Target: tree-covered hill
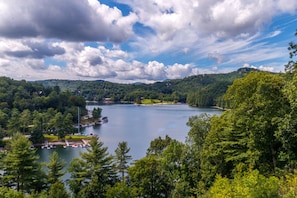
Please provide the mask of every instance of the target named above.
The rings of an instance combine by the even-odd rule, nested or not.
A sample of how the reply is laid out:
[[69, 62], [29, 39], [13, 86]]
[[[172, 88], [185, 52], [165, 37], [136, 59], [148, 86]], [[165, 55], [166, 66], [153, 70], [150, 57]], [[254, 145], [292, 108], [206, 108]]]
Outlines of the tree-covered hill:
[[102, 102], [105, 98], [109, 98], [114, 102], [126, 101], [133, 102], [141, 102], [140, 100], [144, 98], [149, 99], [158, 99], [162, 101], [180, 102], [187, 103], [194, 106], [210, 106], [217, 105], [222, 106], [222, 102], [221, 100], [222, 96], [235, 79], [240, 78], [251, 71], [255, 71], [255, 69], [249, 68], [241, 68], [236, 71], [224, 74], [204, 74], [192, 76], [181, 79], [168, 80], [151, 84], [136, 83], [134, 84], [125, 84], [115, 83], [99, 80], [95, 81], [65, 80], [51, 80], [35, 81], [47, 87], [52, 87], [59, 86], [61, 90], [67, 90], [79, 95], [83, 96], [86, 100]]
[[61, 91], [58, 86], [50, 87], [46, 87], [36, 83], [28, 82], [24, 80], [20, 81], [15, 80], [5, 77], [0, 77], [0, 137], [7, 135], [11, 135], [17, 132], [21, 132], [25, 134], [31, 134], [32, 138], [34, 136], [33, 132], [37, 132], [40, 134], [49, 131], [56, 133], [60, 136], [66, 135], [60, 133], [72, 133], [73, 123], [77, 122], [77, 107], [80, 107], [82, 114], [86, 113], [86, 108], [85, 110], [86, 103], [83, 97], [75, 95], [68, 91]]

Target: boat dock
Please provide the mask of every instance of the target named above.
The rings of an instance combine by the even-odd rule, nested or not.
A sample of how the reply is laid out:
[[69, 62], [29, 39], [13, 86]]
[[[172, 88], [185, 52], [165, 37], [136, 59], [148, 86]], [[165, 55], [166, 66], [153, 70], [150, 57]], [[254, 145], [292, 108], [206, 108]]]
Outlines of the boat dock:
[[42, 149], [49, 149], [56, 148], [56, 146], [63, 146], [65, 148], [70, 147], [75, 148], [80, 147], [84, 148], [85, 147], [89, 147], [90, 145], [88, 140], [81, 139], [80, 141], [74, 141], [66, 140], [62, 141], [52, 142], [45, 141], [43, 144], [39, 145]]

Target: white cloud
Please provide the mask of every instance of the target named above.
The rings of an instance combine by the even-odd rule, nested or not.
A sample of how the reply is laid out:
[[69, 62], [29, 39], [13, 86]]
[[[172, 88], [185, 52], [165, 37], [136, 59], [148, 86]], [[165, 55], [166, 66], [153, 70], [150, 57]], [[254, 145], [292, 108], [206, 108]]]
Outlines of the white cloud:
[[132, 13], [127, 16], [123, 16], [120, 10], [117, 7], [111, 8], [103, 4], [96, 0], [45, 0], [39, 1], [29, 0], [25, 1], [19, 0], [0, 1], [0, 36], [12, 38], [22, 38], [35, 37], [60, 39], [74, 41], [104, 41], [121, 42], [127, 39], [133, 35], [133, 25], [137, 20], [136, 14]]
[[242, 67], [246, 68], [250, 68], [257, 69], [262, 71], [266, 71], [273, 72], [275, 71], [275, 68], [272, 66], [262, 66], [264, 65], [257, 66], [251, 65], [247, 63], [244, 63]]
[[218, 0], [201, 0], [177, 1], [173, 0], [163, 1], [157, 1], [149, 0], [145, 1], [127, 0], [120, 0], [120, 2], [129, 4], [138, 16], [141, 23], [154, 29], [158, 35], [159, 39], [163, 41], [170, 40], [175, 37], [182, 29], [187, 29], [196, 32], [197, 36], [206, 35], [214, 35], [220, 38], [231, 38], [243, 35], [253, 35], [266, 24], [270, 22], [273, 16], [288, 12], [292, 13], [296, 11], [297, 5], [296, 1], [292, 0], [263, 0], [259, 1], [247, 0], [226, 0], [222, 1]]
[[263, 71], [267, 71], [272, 72], [274, 71], [274, 67], [269, 66], [265, 66], [261, 65], [260, 67], [259, 65], [259, 69]]
[[277, 30], [268, 35], [268, 38], [271, 38], [277, 36], [283, 32], [279, 30]]
[[[157, 1], [149, 0], [145, 1], [129, 0], [120, 0], [120, 2], [130, 5], [139, 18], [139, 22], [145, 26], [155, 30], [149, 35], [139, 35], [134, 41], [131, 46], [137, 49], [138, 55], [144, 56], [148, 54], [152, 57], [169, 53], [174, 53], [185, 49], [189, 49], [198, 57], [215, 58], [220, 64], [230, 59], [228, 54], [237, 53], [251, 47], [257, 41], [261, 51], [264, 44], [267, 49], [272, 47], [265, 43], [259, 44], [259, 38], [264, 38], [262, 30], [265, 26], [269, 25], [274, 17], [286, 13], [295, 13], [297, 8], [297, 1], [291, 0], [263, 0], [259, 1], [247, 0], [200, 0], [178, 1], [171, 0], [165, 1]], [[265, 38], [271, 38], [280, 34], [281, 30], [276, 30]], [[221, 57], [213, 56], [215, 52], [220, 52]], [[270, 57], [267, 53], [265, 57]]]
[[194, 72], [192, 65], [188, 64], [184, 65], [180, 64], [175, 64], [166, 68], [167, 78], [170, 79], [174, 79], [183, 78], [188, 76], [197, 74], [195, 70]]
[[[47, 43], [48, 46], [53, 46], [58, 49], [65, 49], [64, 53], [52, 54], [51, 59], [60, 62], [64, 61], [67, 65], [63, 66], [52, 64], [46, 64], [43, 59], [38, 59], [31, 56], [20, 57], [5, 54], [7, 59], [0, 59], [0, 71], [3, 74], [19, 79], [23, 78], [38, 79], [60, 78], [65, 79], [101, 79], [116, 82], [145, 82], [149, 83], [157, 81], [162, 81], [166, 79], [182, 78], [193, 74], [194, 70], [190, 64], [182, 65], [183, 64], [165, 65], [157, 61], [150, 61], [146, 64], [135, 60], [130, 61], [127, 53], [117, 48], [112, 49], [108, 49], [101, 45], [97, 47], [86, 46], [82, 43], [66, 42], [60, 42], [55, 41], [51, 43]], [[28, 42], [14, 40], [15, 44], [20, 47], [15, 49], [17, 51], [20, 49], [27, 49], [24, 43], [31, 43]], [[7, 49], [0, 50], [0, 54]]]
[[285, 13], [287, 12], [291, 14], [294, 14], [296, 12], [297, 2], [296, 0], [277, 0], [276, 3], [276, 5], [280, 11]]
[[244, 63], [242, 67], [245, 68], [249, 68], [251, 66], [247, 63], [245, 63], [245, 65]]
[[156, 61], [150, 61], [144, 69], [145, 75], [146, 73], [148, 77], [150, 77], [149, 81], [150, 80], [154, 80], [159, 79], [157, 80], [166, 79], [166, 74], [164, 69], [165, 67], [163, 63], [160, 63]]
[[[267, 33], [266, 27], [273, 21], [274, 17], [285, 13], [296, 14], [297, 0], [263, 0], [259, 1], [249, 0], [193, 0], [183, 1], [169, 0], [165, 1], [147, 0], [143, 1], [135, 0], [118, 0], [117, 2], [124, 3], [130, 6], [133, 12], [123, 15], [119, 8], [107, 6], [96, 0], [51, 0], [33, 1], [10, 0], [8, 1], [0, 1], [0, 73], [11, 77], [31, 79], [57, 78], [86, 79], [102, 79], [117, 82], [151, 82], [184, 77], [196, 74], [232, 71], [232, 69], [245, 63], [252, 65], [262, 65], [257, 67], [263, 70], [279, 70], [279, 64], [284, 62], [283, 57], [288, 57], [287, 46], [287, 41], [281, 44], [275, 43], [269, 43], [269, 39], [276, 39], [284, 36], [286, 29], [294, 24], [295, 20], [270, 28], [274, 31]], [[138, 25], [143, 28], [145, 33], [136, 31]], [[89, 45], [84, 41], [97, 41], [94, 45]], [[214, 60], [217, 62], [211, 65], [209, 60]], [[266, 64], [265, 61], [273, 61], [273, 64]], [[167, 63], [160, 61], [167, 59]]]

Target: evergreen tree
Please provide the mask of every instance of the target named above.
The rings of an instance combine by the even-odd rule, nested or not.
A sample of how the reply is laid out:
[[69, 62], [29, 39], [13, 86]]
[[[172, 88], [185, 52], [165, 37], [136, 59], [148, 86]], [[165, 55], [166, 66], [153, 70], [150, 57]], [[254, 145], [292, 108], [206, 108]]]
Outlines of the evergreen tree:
[[70, 196], [66, 189], [65, 188], [64, 184], [58, 181], [54, 183], [50, 188], [48, 198], [69, 198]]
[[1, 187], [0, 188], [0, 197], [3, 198], [24, 198], [24, 194], [21, 192], [19, 192], [4, 186], [3, 186]]
[[94, 108], [92, 112], [93, 119], [99, 119], [101, 116], [102, 109], [98, 107], [99, 108]]
[[33, 189], [37, 188], [40, 186], [34, 187], [34, 184], [38, 183], [37, 180], [42, 181], [42, 178], [37, 178], [42, 174], [41, 172], [40, 165], [37, 161], [38, 158], [34, 150], [31, 149], [31, 142], [24, 136], [19, 133], [16, 133], [9, 142], [7, 154], [3, 160], [3, 178], [6, 186], [10, 186], [14, 187], [19, 191], [28, 192]]
[[71, 163], [68, 171], [72, 174], [69, 182], [70, 188], [75, 195], [81, 197], [103, 197], [109, 187], [114, 185], [117, 181], [113, 163], [113, 157], [107, 153], [107, 147], [103, 147], [103, 143], [97, 137], [93, 137], [90, 142], [90, 147], [88, 147], [86, 152], [80, 153], [81, 159], [75, 159]]
[[72, 114], [68, 113], [64, 118], [63, 121], [63, 125], [61, 130], [59, 130], [58, 135], [60, 138], [64, 138], [66, 136], [64, 135], [72, 134], [74, 130], [73, 123], [73, 118]]
[[27, 109], [26, 109], [21, 113], [19, 123], [20, 121], [20, 127], [23, 134], [26, 132], [28, 132], [29, 126], [31, 123], [32, 125], [31, 112]]
[[8, 121], [7, 127], [8, 129], [8, 134], [11, 135], [12, 135], [20, 131], [21, 126], [20, 121], [20, 112], [17, 110], [19, 109], [13, 108], [11, 112], [11, 116], [9, 120]]
[[152, 154], [156, 155], [160, 155], [163, 151], [168, 146], [172, 140], [167, 134], [166, 136], [163, 140], [161, 137], [156, 138], [150, 142], [150, 146], [147, 150], [147, 155], [151, 155]]
[[57, 182], [60, 182], [60, 178], [64, 175], [63, 168], [64, 168], [66, 164], [64, 160], [61, 159], [56, 151], [54, 151], [50, 157], [50, 161], [46, 164], [48, 168], [48, 182], [51, 184], [53, 184]]
[[74, 196], [79, 198], [78, 194], [80, 193], [85, 186], [87, 181], [88, 172], [87, 168], [87, 164], [82, 160], [78, 158], [74, 158], [71, 162], [68, 168], [68, 171], [71, 175], [69, 180], [68, 181], [69, 187], [72, 192]]
[[121, 174], [122, 181], [124, 184], [125, 180], [125, 171], [126, 171], [128, 167], [128, 162], [133, 158], [129, 155], [128, 154], [131, 148], [128, 148], [127, 144], [128, 143], [124, 141], [119, 143], [117, 149], [115, 150], [116, 156], [115, 155], [116, 164], [116, 168]]
[[135, 187], [127, 186], [125, 183], [121, 182], [117, 182], [114, 186], [108, 189], [106, 194], [106, 198], [132, 198], [137, 197], [137, 189]]

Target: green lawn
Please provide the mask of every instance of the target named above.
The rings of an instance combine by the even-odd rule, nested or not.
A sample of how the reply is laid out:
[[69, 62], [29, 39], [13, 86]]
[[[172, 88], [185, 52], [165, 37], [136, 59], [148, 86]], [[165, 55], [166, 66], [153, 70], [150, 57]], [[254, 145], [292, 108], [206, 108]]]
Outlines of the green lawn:
[[143, 99], [142, 101], [141, 99], [141, 104], [152, 104], [161, 103], [161, 100], [157, 99]]
[[[67, 139], [65, 140], [79, 141], [83, 139], [87, 140], [92, 138], [90, 137], [92, 136], [76, 135], [68, 135], [63, 139], [63, 140]], [[50, 142], [54, 142], [59, 141], [59, 140], [58, 136], [54, 135], [44, 134], [44, 137]]]

